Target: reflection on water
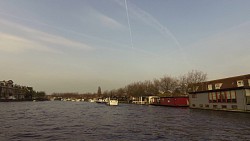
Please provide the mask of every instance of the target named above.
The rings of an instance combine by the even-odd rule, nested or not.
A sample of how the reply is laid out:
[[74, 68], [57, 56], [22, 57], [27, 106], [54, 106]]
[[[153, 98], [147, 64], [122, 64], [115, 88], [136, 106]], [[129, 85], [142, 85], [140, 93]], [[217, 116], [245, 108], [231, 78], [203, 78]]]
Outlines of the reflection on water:
[[17, 140], [61, 140], [92, 141], [99, 140], [136, 140], [134, 141], [143, 140], [214, 140], [243, 140], [245, 141], [250, 139], [250, 114], [246, 113], [240, 113], [216, 111], [199, 110], [184, 108], [180, 108], [152, 106], [125, 104], [121, 104], [118, 106], [108, 106], [101, 104], [82, 102], [64, 102], [57, 101], [53, 102], [14, 102], [0, 103], [0, 111], [1, 115], [0, 122], [0, 141]]

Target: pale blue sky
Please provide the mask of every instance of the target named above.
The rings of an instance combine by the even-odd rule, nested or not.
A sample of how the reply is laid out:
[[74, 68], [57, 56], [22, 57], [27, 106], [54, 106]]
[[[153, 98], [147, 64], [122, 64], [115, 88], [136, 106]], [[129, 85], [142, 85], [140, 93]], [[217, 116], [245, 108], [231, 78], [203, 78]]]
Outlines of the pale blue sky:
[[[48, 93], [57, 92], [96, 92], [99, 85], [104, 90], [117, 89], [135, 81], [152, 80], [166, 75], [177, 76], [184, 74], [193, 69], [200, 70], [207, 73], [209, 80], [239, 75], [248, 74], [250, 69], [250, 38], [250, 0], [126, 0], [128, 10], [126, 12], [125, 0], [0, 0], [0, 77], [2, 81], [11, 79], [18, 84], [33, 86], [35, 90], [43, 90]], [[129, 25], [128, 23], [127, 12], [129, 16]], [[132, 35], [132, 45], [131, 41], [130, 30]]]

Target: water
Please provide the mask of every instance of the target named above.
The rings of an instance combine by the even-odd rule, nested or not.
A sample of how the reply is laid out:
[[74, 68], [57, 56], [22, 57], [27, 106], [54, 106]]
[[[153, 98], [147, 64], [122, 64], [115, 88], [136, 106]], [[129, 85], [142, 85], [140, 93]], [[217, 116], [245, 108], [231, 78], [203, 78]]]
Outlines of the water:
[[231, 141], [240, 140], [245, 141], [250, 140], [250, 113], [241, 113], [214, 111], [199, 110], [184, 108], [178, 108], [155, 106], [151, 106], [127, 104], [121, 104], [118, 106], [108, 106], [101, 104], [82, 102], [62, 102], [58, 101], [52, 102], [47, 102], [4, 102], [0, 103], [0, 111], [1, 115], [0, 120], [0, 141], [37, 141], [35, 140], [44, 141], [57, 141], [95, 141], [99, 140], [106, 141], [151, 141], [179, 140], [188, 141], [209, 140], [213, 141], [220, 140], [233, 140]]

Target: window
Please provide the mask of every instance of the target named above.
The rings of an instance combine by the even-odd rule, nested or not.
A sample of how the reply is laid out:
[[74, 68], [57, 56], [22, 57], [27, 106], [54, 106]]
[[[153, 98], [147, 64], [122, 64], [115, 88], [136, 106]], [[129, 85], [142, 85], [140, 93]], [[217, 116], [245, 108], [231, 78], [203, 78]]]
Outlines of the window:
[[202, 108], [203, 106], [203, 104], [198, 104], [200, 105], [198, 106]]
[[216, 93], [214, 92], [212, 93], [213, 97], [212, 96], [213, 100], [213, 103], [216, 103], [217, 101]]
[[221, 92], [221, 102], [225, 103], [226, 101], [226, 93], [225, 92]]
[[246, 104], [249, 105], [250, 105], [250, 96], [247, 96], [246, 99]]
[[231, 103], [231, 96], [230, 91], [226, 91], [226, 97], [227, 103]]
[[213, 105], [213, 108], [216, 109], [217, 107], [217, 105]]
[[222, 105], [222, 107], [221, 105], [222, 109], [227, 109], [227, 105]]
[[212, 90], [212, 84], [209, 84], [208, 86], [208, 90]]
[[192, 104], [192, 107], [195, 107], [195, 104]]
[[223, 83], [216, 83], [215, 85], [215, 89], [220, 89]]
[[210, 103], [214, 102], [213, 101], [213, 93], [208, 93], [208, 98]]
[[238, 80], [237, 82], [237, 86], [240, 87], [244, 86], [244, 84], [243, 80]]
[[236, 92], [235, 91], [231, 91], [231, 99], [232, 103], [236, 103], [237, 102], [236, 97]]
[[199, 87], [200, 86], [196, 86], [195, 89], [195, 91], [198, 91]]
[[231, 105], [232, 109], [237, 109], [237, 105], [232, 105], [232, 107]]
[[[214, 92], [208, 93], [208, 99], [209, 103], [235, 103], [237, 102], [236, 91], [223, 91], [219, 92]], [[249, 104], [250, 106], [250, 94], [249, 96], [249, 102], [247, 101]]]
[[217, 94], [217, 102], [221, 102], [221, 96], [220, 92], [216, 92]]
[[192, 98], [197, 98], [197, 94], [192, 94]]
[[209, 105], [207, 104], [204, 105], [206, 106], [204, 107], [209, 108]]

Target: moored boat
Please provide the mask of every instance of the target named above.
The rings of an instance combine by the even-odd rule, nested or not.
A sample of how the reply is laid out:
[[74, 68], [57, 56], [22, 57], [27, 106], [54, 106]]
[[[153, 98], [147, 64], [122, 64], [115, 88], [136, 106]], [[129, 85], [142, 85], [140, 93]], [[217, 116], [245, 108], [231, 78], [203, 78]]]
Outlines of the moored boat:
[[88, 101], [92, 103], [97, 101], [94, 99], [89, 99]]
[[107, 102], [107, 105], [113, 106], [117, 106], [119, 102], [118, 101], [117, 99], [111, 99], [109, 98]]
[[189, 98], [187, 97], [181, 96], [183, 97], [167, 97], [153, 98], [152, 101], [151, 105], [164, 106], [182, 107], [188, 107], [189, 105]]
[[99, 99], [95, 102], [98, 103], [102, 104], [106, 103], [106, 100], [105, 99]]

